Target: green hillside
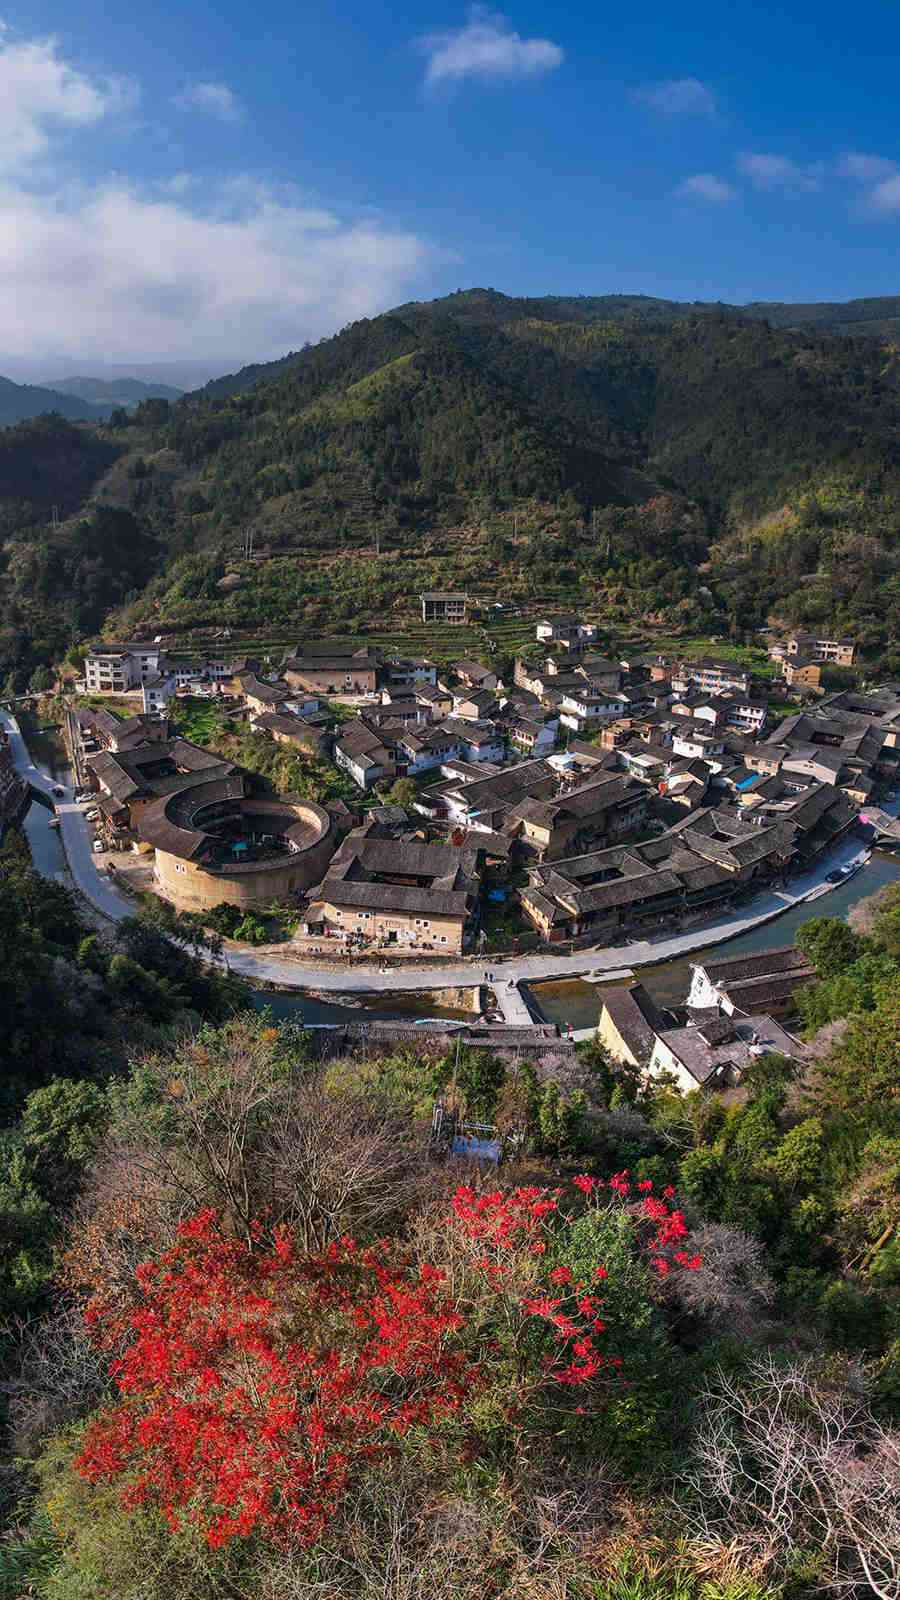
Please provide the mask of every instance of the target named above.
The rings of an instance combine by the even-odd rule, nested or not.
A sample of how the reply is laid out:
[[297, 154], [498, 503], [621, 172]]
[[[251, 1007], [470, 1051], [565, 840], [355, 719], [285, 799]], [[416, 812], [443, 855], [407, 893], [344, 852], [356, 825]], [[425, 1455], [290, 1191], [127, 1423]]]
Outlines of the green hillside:
[[[771, 615], [855, 632], [872, 656], [900, 665], [898, 585], [898, 365], [890, 342], [773, 324], [798, 308], [687, 306], [635, 297], [512, 299], [491, 290], [473, 290], [366, 319], [293, 356], [222, 379], [175, 403], [149, 399], [97, 439], [117, 458], [93, 486], [96, 504], [129, 512], [156, 555], [147, 587], [135, 572], [108, 629], [230, 627], [236, 635], [264, 639], [333, 623], [349, 634], [375, 631], [401, 636], [414, 627], [417, 593], [436, 584], [458, 583], [479, 599], [586, 606], [615, 627], [647, 620], [740, 638]], [[883, 318], [892, 302], [873, 301], [826, 309], [856, 322]]]

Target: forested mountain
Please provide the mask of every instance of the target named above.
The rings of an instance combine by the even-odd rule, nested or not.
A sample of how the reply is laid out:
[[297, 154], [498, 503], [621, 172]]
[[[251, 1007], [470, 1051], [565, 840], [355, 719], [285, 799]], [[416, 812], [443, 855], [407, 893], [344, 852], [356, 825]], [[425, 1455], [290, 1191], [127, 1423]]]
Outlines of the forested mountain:
[[[143, 595], [140, 570], [111, 585], [129, 605], [110, 627], [231, 622], [240, 627], [355, 624], [392, 614], [401, 626], [415, 592], [436, 582], [458, 582], [489, 595], [587, 603], [631, 617], [649, 614], [738, 638], [774, 613], [791, 621], [853, 631], [871, 656], [899, 664], [900, 581], [897, 357], [888, 340], [773, 324], [798, 308], [693, 306], [633, 297], [513, 299], [491, 290], [471, 290], [361, 321], [295, 355], [221, 379], [173, 404], [149, 398], [96, 437], [117, 461], [95, 486], [100, 505], [125, 509], [155, 546], [156, 568]], [[843, 307], [800, 307], [844, 327], [885, 322], [899, 302], [866, 301]], [[18, 538], [34, 542], [33, 521], [13, 509]], [[253, 533], [256, 562], [241, 558], [247, 532]], [[32, 617], [33, 633], [55, 631]]]

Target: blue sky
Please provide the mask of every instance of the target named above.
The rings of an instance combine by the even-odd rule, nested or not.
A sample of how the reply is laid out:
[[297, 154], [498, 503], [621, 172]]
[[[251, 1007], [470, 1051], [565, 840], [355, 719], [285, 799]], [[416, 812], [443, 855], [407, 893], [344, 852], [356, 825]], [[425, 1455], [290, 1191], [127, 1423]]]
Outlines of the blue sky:
[[685, 299], [827, 299], [900, 292], [900, 132], [894, 94], [900, 15], [896, 0], [863, 0], [849, 11], [832, 3], [775, 6], [650, 3], [614, 18], [595, 6], [517, 4], [501, 11], [463, 5], [342, 0], [326, 7], [158, 2], [151, 7], [35, 0], [7, 7], [0, 42], [0, 372], [47, 377], [75, 366], [195, 360], [214, 370], [279, 353], [399, 301], [481, 283], [512, 292], [643, 292]]

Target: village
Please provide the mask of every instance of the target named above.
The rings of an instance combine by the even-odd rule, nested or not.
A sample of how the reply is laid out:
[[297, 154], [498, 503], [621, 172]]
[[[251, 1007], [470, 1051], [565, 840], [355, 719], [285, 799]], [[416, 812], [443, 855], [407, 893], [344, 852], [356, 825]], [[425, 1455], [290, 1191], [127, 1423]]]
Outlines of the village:
[[[535, 647], [516, 656], [508, 683], [484, 662], [463, 658], [439, 667], [433, 660], [306, 638], [264, 676], [260, 659], [171, 660], [160, 642], [99, 646], [86, 653], [80, 697], [68, 707], [66, 733], [80, 792], [96, 830], [95, 852], [128, 873], [128, 854], [136, 858], [145, 883], [182, 912], [289, 907], [296, 951], [324, 958], [368, 950], [403, 960], [556, 946], [570, 950], [613, 946], [659, 929], [686, 929], [808, 869], [862, 824], [891, 837], [898, 827], [877, 803], [895, 793], [900, 755], [900, 686], [826, 693], [818, 680], [824, 664], [853, 665], [852, 643], [796, 634], [768, 645], [791, 699], [781, 715], [771, 687], [732, 660], [600, 655], [595, 624], [552, 614], [535, 622]], [[213, 701], [241, 725], [345, 776], [348, 797], [323, 801], [274, 793], [262, 778], [178, 732], [179, 708], [199, 700]], [[465, 620], [466, 596], [442, 593], [421, 596], [422, 619]], [[136, 708], [129, 717], [104, 706], [125, 699]]]

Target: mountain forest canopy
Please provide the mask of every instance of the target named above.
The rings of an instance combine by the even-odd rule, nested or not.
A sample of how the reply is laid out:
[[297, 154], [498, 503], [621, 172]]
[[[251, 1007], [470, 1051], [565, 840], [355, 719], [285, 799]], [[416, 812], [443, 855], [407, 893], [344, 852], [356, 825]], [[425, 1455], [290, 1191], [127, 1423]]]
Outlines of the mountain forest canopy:
[[[0, 436], [14, 475], [3, 474], [0, 512], [7, 535], [0, 584], [9, 624], [0, 643], [3, 675], [46, 662], [61, 645], [100, 629], [112, 607], [111, 630], [220, 623], [257, 630], [401, 616], [418, 589], [451, 582], [499, 597], [608, 606], [612, 615], [647, 615], [739, 639], [774, 615], [788, 622], [855, 634], [865, 655], [892, 670], [900, 668], [900, 481], [895, 301], [826, 308], [692, 306], [632, 297], [514, 299], [488, 289], [400, 307], [273, 363], [244, 369], [176, 402], [150, 397], [101, 428], [46, 417]], [[134, 560], [123, 564], [119, 534], [96, 519], [102, 508], [134, 519]], [[44, 574], [48, 563], [76, 576], [65, 604]], [[55, 490], [38, 489], [49, 453]], [[85, 595], [85, 541], [96, 567]], [[60, 523], [48, 533], [49, 512], [58, 502]], [[259, 560], [243, 559], [248, 533]]]

